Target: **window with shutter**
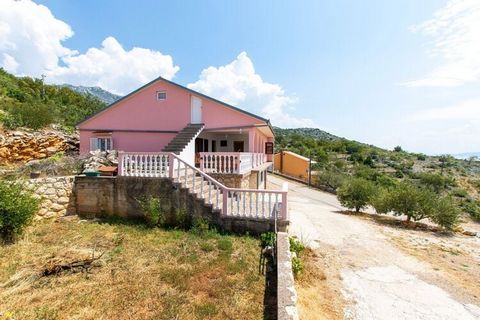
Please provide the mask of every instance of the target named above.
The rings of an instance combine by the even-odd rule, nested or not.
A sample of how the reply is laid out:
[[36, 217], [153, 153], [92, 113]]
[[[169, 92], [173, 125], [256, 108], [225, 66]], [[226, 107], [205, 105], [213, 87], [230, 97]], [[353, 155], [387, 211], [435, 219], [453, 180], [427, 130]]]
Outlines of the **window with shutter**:
[[98, 150], [103, 151], [108, 151], [113, 149], [113, 145], [112, 140], [110, 137], [100, 137], [96, 138], [91, 138], [90, 141], [90, 151], [94, 151]]

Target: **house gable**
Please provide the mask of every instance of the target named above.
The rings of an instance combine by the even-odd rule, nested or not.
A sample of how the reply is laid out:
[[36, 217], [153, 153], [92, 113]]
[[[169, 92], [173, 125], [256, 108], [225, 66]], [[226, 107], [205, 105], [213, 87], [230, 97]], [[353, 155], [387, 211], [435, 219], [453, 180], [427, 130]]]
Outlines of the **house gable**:
[[[202, 100], [202, 119], [206, 129], [222, 127], [257, 126], [270, 126], [268, 120], [237, 108], [162, 78], [158, 78], [114, 103], [102, 111], [85, 120], [77, 126], [81, 130], [96, 130], [169, 131], [173, 132], [181, 130], [187, 124], [191, 122], [191, 97], [196, 96]], [[157, 100], [158, 91], [166, 92], [166, 100]]]

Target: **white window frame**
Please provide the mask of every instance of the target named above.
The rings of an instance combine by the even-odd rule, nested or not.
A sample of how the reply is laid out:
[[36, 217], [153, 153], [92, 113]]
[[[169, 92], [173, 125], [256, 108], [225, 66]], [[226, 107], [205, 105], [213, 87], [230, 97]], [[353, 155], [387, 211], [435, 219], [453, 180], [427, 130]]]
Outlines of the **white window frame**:
[[[157, 91], [156, 93], [156, 97], [157, 101], [163, 101], [167, 99], [167, 92], [165, 91]], [[160, 98], [160, 94], [164, 94], [164, 98]]]
[[96, 150], [104, 151], [108, 151], [113, 150], [113, 141], [111, 137], [92, 137], [94, 138], [90, 138], [90, 151], [98, 151]]

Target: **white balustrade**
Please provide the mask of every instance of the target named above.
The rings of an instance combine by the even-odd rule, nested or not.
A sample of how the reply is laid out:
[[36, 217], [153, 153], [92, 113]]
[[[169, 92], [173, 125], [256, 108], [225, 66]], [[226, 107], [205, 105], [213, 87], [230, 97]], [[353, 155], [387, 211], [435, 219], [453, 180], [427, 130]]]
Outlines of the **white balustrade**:
[[121, 152], [119, 155], [120, 176], [151, 177], [167, 177], [169, 168], [168, 153], [131, 153]]
[[209, 173], [234, 174], [240, 174], [245, 173], [254, 168], [257, 167], [266, 162], [266, 158], [265, 154], [261, 153], [235, 152], [202, 152], [200, 155], [200, 167], [201, 171]]
[[287, 220], [287, 199], [288, 187], [285, 183], [283, 190], [265, 190], [228, 188], [205, 173], [211, 170], [217, 170], [223, 173], [242, 172], [265, 162], [265, 154], [242, 153], [222, 154], [210, 157], [213, 153], [202, 153], [202, 157], [208, 156], [208, 160], [203, 162], [201, 167], [202, 171], [187, 163], [172, 153], [143, 153], [119, 152], [119, 176], [146, 177], [165, 177], [179, 183], [197, 197], [204, 200], [206, 204], [210, 204], [215, 209], [220, 211], [222, 215], [244, 218], [267, 220]]

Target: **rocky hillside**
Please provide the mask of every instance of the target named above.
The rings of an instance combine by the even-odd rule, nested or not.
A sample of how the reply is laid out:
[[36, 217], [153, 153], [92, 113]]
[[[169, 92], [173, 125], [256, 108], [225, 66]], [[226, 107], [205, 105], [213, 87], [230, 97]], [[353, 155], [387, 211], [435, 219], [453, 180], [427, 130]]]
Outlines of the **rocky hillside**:
[[118, 100], [122, 97], [122, 96], [114, 94], [99, 87], [76, 86], [68, 84], [64, 84], [63, 86], [84, 95], [91, 95], [97, 98], [102, 101], [108, 105], [109, 105]]
[[6, 166], [30, 162], [32, 160], [44, 159], [61, 152], [74, 154], [78, 153], [79, 143], [78, 134], [69, 134], [52, 128], [50, 129], [44, 129], [36, 131], [28, 130], [17, 130], [13, 131], [0, 129], [0, 166]]
[[283, 128], [274, 127], [274, 132], [275, 130], [276, 135], [298, 135], [311, 138], [325, 140], [338, 140], [343, 139], [339, 137], [322, 130], [318, 128], [303, 128], [281, 129]]

